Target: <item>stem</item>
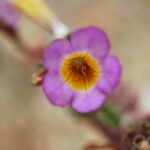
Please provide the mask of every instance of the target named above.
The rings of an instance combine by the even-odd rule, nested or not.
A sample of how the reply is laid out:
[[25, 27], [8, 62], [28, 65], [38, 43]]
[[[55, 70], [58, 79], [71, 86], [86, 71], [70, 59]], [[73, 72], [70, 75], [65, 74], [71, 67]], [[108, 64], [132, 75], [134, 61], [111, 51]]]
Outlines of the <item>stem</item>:
[[18, 32], [15, 28], [8, 25], [3, 22], [0, 22], [0, 31], [6, 34], [11, 41], [17, 46], [17, 50], [16, 50], [12, 52], [11, 52], [14, 56], [15, 57], [20, 60], [22, 59], [23, 55], [23, 53], [26, 49], [26, 45], [25, 43]]
[[112, 145], [117, 148], [115, 149], [117, 150], [122, 150], [123, 148], [122, 137], [124, 133], [122, 130], [117, 128], [118, 129], [113, 129], [108, 127], [105, 125], [99, 120], [98, 120], [96, 116], [95, 116], [91, 118], [90, 123], [92, 126], [93, 126], [99, 131], [103, 132], [109, 140], [111, 144]]
[[6, 35], [10, 38], [12, 39], [10, 40], [14, 40], [13, 41], [17, 46], [19, 50], [23, 50], [26, 49], [25, 43], [24, 42], [17, 30], [17, 29], [8, 25], [3, 22], [0, 22], [0, 30], [5, 33], [6, 33]]

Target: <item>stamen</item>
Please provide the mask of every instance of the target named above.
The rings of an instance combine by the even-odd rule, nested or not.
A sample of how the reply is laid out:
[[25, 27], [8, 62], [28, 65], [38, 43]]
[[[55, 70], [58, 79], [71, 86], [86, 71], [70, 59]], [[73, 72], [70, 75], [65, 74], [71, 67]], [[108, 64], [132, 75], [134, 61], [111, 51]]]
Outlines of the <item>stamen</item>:
[[61, 67], [61, 68], [60, 72], [62, 77], [67, 84], [75, 90], [85, 90], [95, 85], [97, 82], [100, 76], [100, 69], [97, 60], [95, 59], [90, 55], [86, 53], [75, 53], [73, 54], [68, 56], [64, 61]]

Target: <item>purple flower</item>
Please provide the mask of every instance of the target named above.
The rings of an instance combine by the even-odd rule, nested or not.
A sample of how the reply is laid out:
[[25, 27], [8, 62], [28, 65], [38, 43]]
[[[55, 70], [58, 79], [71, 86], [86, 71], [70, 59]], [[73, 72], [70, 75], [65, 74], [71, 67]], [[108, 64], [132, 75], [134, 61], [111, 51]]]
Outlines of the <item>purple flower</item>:
[[98, 109], [103, 103], [107, 95], [116, 87], [120, 80], [121, 72], [121, 66], [118, 58], [114, 56], [109, 54], [110, 45], [109, 41], [105, 32], [98, 28], [93, 26], [83, 28], [75, 31], [71, 34], [69, 40], [65, 39], [55, 40], [46, 50], [44, 56], [44, 65], [48, 72], [45, 74], [42, 85], [45, 94], [50, 102], [54, 105], [63, 107], [69, 105], [70, 105], [77, 111], [82, 113], [86, 113], [94, 111]]
[[2, 23], [8, 26], [15, 27], [18, 25], [19, 16], [16, 10], [10, 3], [8, 0], [0, 0], [0, 23]]

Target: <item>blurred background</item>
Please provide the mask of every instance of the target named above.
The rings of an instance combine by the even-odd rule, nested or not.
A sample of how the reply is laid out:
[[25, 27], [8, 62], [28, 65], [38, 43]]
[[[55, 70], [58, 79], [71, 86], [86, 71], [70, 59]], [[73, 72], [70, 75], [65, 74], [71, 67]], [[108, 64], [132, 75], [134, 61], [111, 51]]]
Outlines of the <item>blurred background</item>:
[[[22, 63], [14, 57], [13, 53], [17, 48], [15, 44], [5, 34], [0, 31], [0, 150], [25, 150], [29, 149], [36, 150], [81, 150], [86, 143], [93, 141], [93, 142], [106, 143], [107, 139], [104, 135], [99, 133], [86, 122], [81, 122], [68, 113], [67, 109], [58, 108], [49, 104], [40, 87], [34, 87], [31, 83], [31, 75], [38, 70], [36, 66], [26, 65]], [[123, 80], [136, 88], [140, 94], [140, 106], [142, 110], [148, 113], [150, 109], [150, 60], [150, 0], [144, 0], [95, 0], [46, 0], [48, 4], [60, 19], [73, 30], [82, 27], [90, 25], [95, 25], [104, 29], [107, 33], [111, 42], [111, 52], [119, 57], [123, 67]], [[27, 43], [31, 44], [41, 42], [48, 43], [52, 38], [50, 34], [25, 17], [21, 17], [21, 21], [19, 27], [19, 32]]]

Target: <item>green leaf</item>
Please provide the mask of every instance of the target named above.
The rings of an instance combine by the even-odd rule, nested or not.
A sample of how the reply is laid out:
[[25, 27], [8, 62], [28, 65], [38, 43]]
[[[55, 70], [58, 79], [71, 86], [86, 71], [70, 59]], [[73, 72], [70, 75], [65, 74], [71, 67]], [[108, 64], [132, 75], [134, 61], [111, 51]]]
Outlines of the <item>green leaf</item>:
[[117, 108], [112, 104], [108, 103], [104, 105], [96, 114], [97, 119], [98, 119], [106, 125], [111, 126], [109, 127], [115, 128], [119, 127], [120, 123], [121, 116], [118, 111]]

